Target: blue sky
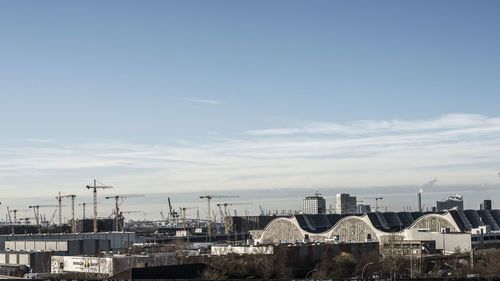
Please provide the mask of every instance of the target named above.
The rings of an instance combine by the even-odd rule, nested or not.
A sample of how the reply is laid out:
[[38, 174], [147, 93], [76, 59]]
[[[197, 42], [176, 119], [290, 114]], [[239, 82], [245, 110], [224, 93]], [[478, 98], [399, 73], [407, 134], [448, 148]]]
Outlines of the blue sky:
[[95, 177], [106, 183], [120, 186], [121, 193], [133, 193], [138, 185], [145, 193], [164, 192], [291, 188], [315, 189], [420, 185], [437, 176], [441, 185], [480, 184], [498, 184], [495, 172], [500, 169], [500, 124], [498, 110], [500, 102], [499, 1], [107, 1], [2, 1], [0, 6], [0, 161], [1, 189], [7, 197], [18, 197], [18, 187], [40, 197], [62, 190], [77, 192]]

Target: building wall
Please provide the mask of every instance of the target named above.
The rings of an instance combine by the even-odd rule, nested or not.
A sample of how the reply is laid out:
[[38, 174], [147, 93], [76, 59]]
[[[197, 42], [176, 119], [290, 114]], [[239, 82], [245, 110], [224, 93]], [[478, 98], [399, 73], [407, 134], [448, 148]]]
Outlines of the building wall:
[[460, 232], [460, 228], [458, 227], [449, 213], [445, 215], [431, 214], [423, 216], [417, 219], [410, 227], [412, 229], [428, 229], [432, 232], [441, 232], [441, 228], [450, 228], [450, 231], [455, 232]]
[[[395, 232], [387, 232], [381, 231], [373, 226], [367, 215], [361, 216], [347, 216], [336, 223], [332, 228], [327, 231], [319, 233], [315, 233], [309, 232], [301, 228], [295, 217], [291, 218], [279, 218], [272, 221], [263, 231], [260, 237], [253, 237], [258, 244], [275, 244], [281, 242], [293, 243], [304, 240], [306, 236], [312, 241], [325, 241], [325, 239], [331, 239], [338, 238], [338, 242], [354, 242], [378, 241], [382, 243], [389, 241], [416, 240], [436, 240], [436, 249], [443, 249], [443, 244], [445, 249], [450, 252], [459, 247], [463, 250], [470, 250], [471, 240], [470, 234], [464, 233], [458, 233], [460, 230], [452, 218], [450, 213], [444, 215], [434, 214], [425, 215], [419, 218], [407, 229]], [[441, 236], [441, 228], [449, 228], [453, 233]], [[444, 239], [444, 243], [439, 242], [435, 239]], [[423, 228], [426, 232], [420, 232]]]
[[356, 209], [357, 204], [357, 200], [355, 196], [349, 196], [351, 195], [345, 193], [341, 193], [336, 195], [336, 213], [339, 214], [353, 214], [357, 213], [357, 207]]
[[303, 200], [303, 212], [306, 214], [322, 214], [326, 213], [326, 200], [322, 197], [321, 197], [317, 195], [315, 196], [309, 196], [304, 199]]
[[436, 245], [436, 249], [441, 250], [447, 253], [452, 253], [456, 251], [454, 250], [460, 249], [461, 252], [470, 251], [472, 241], [470, 233], [451, 233], [429, 232], [422, 232], [417, 229], [406, 229], [404, 232], [405, 240], [425, 240], [429, 241], [431, 240], [435, 241]]
[[260, 239], [259, 240], [261, 244], [273, 244], [277, 243], [281, 241], [286, 241], [289, 243], [293, 243], [298, 240], [303, 240], [305, 237], [305, 232], [298, 226], [297, 222], [287, 218], [279, 218], [272, 221], [265, 229]]

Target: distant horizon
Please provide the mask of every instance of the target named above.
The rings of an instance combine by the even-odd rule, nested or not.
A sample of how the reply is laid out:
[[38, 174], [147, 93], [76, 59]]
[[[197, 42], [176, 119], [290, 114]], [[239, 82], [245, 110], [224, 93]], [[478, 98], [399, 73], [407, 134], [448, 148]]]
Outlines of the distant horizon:
[[[353, 196], [357, 196], [357, 200], [363, 200], [363, 204], [371, 205], [373, 212], [376, 201], [362, 198], [384, 197], [378, 202], [382, 212], [387, 205], [389, 211], [397, 212], [403, 211], [403, 207], [409, 207], [416, 212], [416, 194], [423, 185], [410, 185], [408, 186], [376, 187], [361, 187], [349, 189], [340, 187], [324, 189], [296, 188], [286, 188], [266, 189], [240, 192], [216, 191], [209, 193], [219, 195], [239, 195], [239, 198], [217, 199], [212, 199], [212, 210], [219, 214], [215, 203], [228, 202], [239, 202], [252, 203], [253, 205], [228, 207], [232, 212], [235, 208], [239, 215], [244, 215], [245, 210], [249, 211], [250, 215], [260, 215], [260, 205], [266, 210], [284, 210], [301, 211], [302, 205], [302, 199], [319, 191], [326, 200], [327, 210], [332, 205], [335, 209], [335, 194], [340, 193], [348, 193]], [[147, 214], [128, 214], [126, 218], [139, 219], [147, 219], [160, 220], [160, 211], [168, 211], [167, 197], [170, 197], [174, 210], [186, 206], [197, 206], [201, 217], [206, 216], [206, 200], [202, 200], [198, 196], [209, 194], [201, 192], [173, 192], [169, 193], [146, 193], [144, 198], [127, 198], [120, 208], [125, 211], [141, 211]], [[488, 199], [492, 200], [492, 205], [495, 210], [498, 205], [495, 199], [490, 197], [491, 195], [498, 196], [499, 184], [491, 184], [487, 185], [454, 185], [448, 186], [436, 185], [423, 191], [423, 205], [424, 209], [435, 207], [436, 201], [445, 199], [454, 194], [464, 195], [464, 209], [479, 209], [479, 204]], [[25, 197], [21, 198], [4, 198], [0, 210], [1, 219], [6, 207], [22, 209], [27, 209], [27, 204], [56, 204], [55, 195], [36, 198]], [[100, 217], [111, 215], [114, 205], [114, 200], [105, 200], [104, 196], [111, 196], [118, 193], [108, 192], [98, 193], [98, 212]], [[90, 190], [85, 196], [77, 195], [75, 203], [84, 202], [93, 202]], [[69, 199], [64, 203], [63, 216], [67, 219], [70, 215], [70, 208]], [[93, 204], [87, 204], [87, 217], [92, 218], [91, 209]], [[75, 209], [76, 216], [80, 218], [82, 207], [77, 205]], [[195, 217], [196, 210], [188, 210], [187, 216], [191, 218]], [[50, 208], [45, 208], [42, 212], [49, 213], [54, 211]], [[17, 203], [9, 205], [14, 199]]]

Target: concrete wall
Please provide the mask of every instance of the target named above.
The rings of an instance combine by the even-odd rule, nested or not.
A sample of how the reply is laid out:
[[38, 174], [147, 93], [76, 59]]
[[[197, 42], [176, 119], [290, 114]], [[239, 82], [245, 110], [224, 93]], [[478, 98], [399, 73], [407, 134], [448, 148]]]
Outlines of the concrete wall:
[[471, 250], [471, 233], [451, 233], [429, 232], [422, 232], [417, 229], [409, 229], [404, 231], [405, 233], [405, 240], [420, 240], [435, 241], [436, 245], [436, 249], [441, 250], [446, 253], [453, 253], [458, 249], [462, 252], [466, 252]]
[[252, 246], [242, 246], [222, 245], [215, 245], [211, 247], [211, 255], [218, 255], [239, 254], [243, 254], [247, 255], [252, 254], [264, 254], [268, 255], [273, 254], [273, 247], [271, 246], [260, 246], [256, 247]]
[[32, 271], [36, 273], [49, 272], [50, 267], [49, 265], [50, 257], [50, 253], [46, 252], [35, 252], [13, 251], [11, 252], [0, 252], [0, 266], [4, 265], [13, 266], [22, 266], [22, 265], [30, 267]]
[[66, 234], [50, 234], [12, 235], [0, 235], [0, 250], [5, 250], [5, 241], [35, 241], [35, 249], [37, 241], [45, 241], [50, 242], [48, 247], [56, 249], [58, 245], [51, 242], [58, 241], [79, 240], [110, 240], [110, 250], [117, 252], [124, 251], [135, 242], [140, 242], [136, 236], [136, 234], [132, 232], [107, 232], [105, 233], [88, 233]]

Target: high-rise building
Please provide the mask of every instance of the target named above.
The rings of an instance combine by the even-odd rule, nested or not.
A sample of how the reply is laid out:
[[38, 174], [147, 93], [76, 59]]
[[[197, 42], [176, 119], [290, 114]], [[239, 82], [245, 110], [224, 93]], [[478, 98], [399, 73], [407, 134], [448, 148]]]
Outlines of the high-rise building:
[[454, 209], [463, 210], [463, 196], [461, 195], [456, 194], [452, 196], [451, 196], [446, 200], [441, 200], [437, 201], [437, 211], [444, 211]]
[[309, 196], [304, 199], [303, 200], [303, 210], [304, 214], [322, 214], [326, 213], [326, 200], [322, 197], [320, 196], [321, 194], [317, 192], [313, 196]]
[[363, 214], [371, 212], [371, 206], [369, 205], [362, 204], [358, 204], [357, 207], [357, 213], [359, 214]]
[[341, 193], [336, 195], [336, 213], [339, 214], [353, 214], [357, 213], [357, 203], [356, 196], [349, 196], [351, 195], [345, 193]]
[[491, 200], [484, 200], [483, 203], [480, 204], [480, 209], [483, 210], [490, 210], [492, 209], [492, 205]]

